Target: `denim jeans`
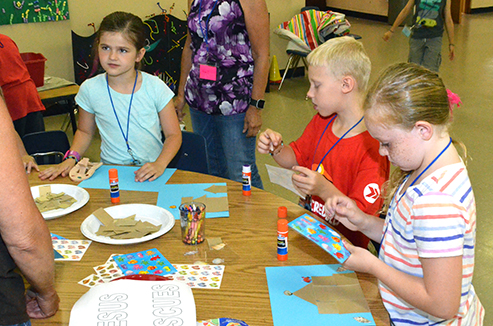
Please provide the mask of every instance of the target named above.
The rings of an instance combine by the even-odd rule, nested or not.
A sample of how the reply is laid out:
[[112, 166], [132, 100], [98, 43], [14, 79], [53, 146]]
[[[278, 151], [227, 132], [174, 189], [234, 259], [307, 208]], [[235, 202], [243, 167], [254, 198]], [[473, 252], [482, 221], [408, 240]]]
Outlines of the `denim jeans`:
[[256, 137], [246, 137], [246, 133], [242, 133], [244, 124], [245, 113], [230, 116], [216, 115], [210, 115], [192, 108], [190, 108], [190, 114], [192, 123], [193, 131], [205, 137], [207, 146], [209, 165], [209, 174], [229, 179], [238, 182], [242, 182], [242, 167], [247, 164], [251, 166], [252, 176], [252, 186], [263, 189], [263, 185], [256, 164], [255, 152], [256, 146]]
[[438, 72], [441, 62], [442, 41], [442, 37], [436, 37], [432, 38], [417, 39], [411, 38], [410, 37], [409, 42], [410, 49], [408, 62], [415, 63], [433, 71]]
[[31, 322], [30, 321], [26, 321], [28, 322], [12, 325], [1, 325], [4, 326], [31, 326]]

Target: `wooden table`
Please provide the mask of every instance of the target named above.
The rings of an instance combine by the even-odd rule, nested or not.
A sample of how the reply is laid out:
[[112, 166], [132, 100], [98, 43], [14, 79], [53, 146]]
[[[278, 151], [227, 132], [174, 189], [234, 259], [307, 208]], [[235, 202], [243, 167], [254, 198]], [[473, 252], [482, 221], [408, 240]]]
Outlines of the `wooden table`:
[[[265, 270], [265, 267], [280, 266], [334, 264], [338, 262], [315, 244], [293, 230], [289, 235], [289, 259], [284, 262], [278, 261], [276, 256], [277, 220], [277, 210], [279, 206], [286, 206], [288, 210], [288, 221], [308, 212], [297, 205], [268, 192], [253, 188], [251, 196], [247, 197], [242, 195], [242, 187], [240, 183], [211, 176], [177, 170], [167, 184], [227, 182], [230, 218], [215, 218], [206, 220], [206, 237], [221, 237], [226, 246], [222, 251], [215, 251], [218, 257], [211, 256], [206, 247], [206, 242], [198, 246], [200, 255], [192, 256], [183, 255], [196, 247], [184, 245], [180, 238], [180, 226], [177, 222], [172, 230], [160, 237], [151, 241], [139, 244], [121, 246], [109, 245], [93, 242], [80, 262], [56, 262], [56, 288], [61, 299], [60, 309], [54, 317], [44, 320], [32, 320], [33, 325], [68, 325], [71, 308], [74, 304], [89, 288], [76, 283], [94, 272], [93, 267], [102, 264], [114, 253], [124, 254], [152, 248], [157, 248], [170, 262], [180, 264], [190, 264], [197, 260], [202, 260], [210, 264], [213, 258], [223, 258], [226, 269], [220, 290], [193, 289], [198, 321], [221, 317], [228, 317], [242, 320], [252, 326], [272, 326], [273, 322]], [[111, 206], [109, 190], [87, 189], [90, 195], [90, 201], [79, 210], [61, 218], [46, 221], [51, 232], [69, 239], [85, 239], [79, 228], [83, 220], [98, 208]], [[367, 274], [357, 274], [377, 326], [389, 325], [388, 315], [383, 306], [377, 287], [377, 279]], [[121, 191], [121, 204], [134, 203], [156, 204], [157, 193], [147, 192]], [[36, 171], [29, 176], [31, 186], [49, 183], [39, 181]], [[67, 178], [57, 178], [56, 183], [73, 183]]]
[[[79, 87], [78, 85], [69, 85], [63, 87], [41, 91], [38, 93], [42, 101], [46, 108], [44, 115], [48, 116], [58, 114], [68, 113], [70, 116], [73, 133], [75, 134], [77, 127], [77, 123], [75, 115], [76, 104], [75, 101], [75, 95], [78, 93]], [[63, 101], [67, 101], [67, 105], [61, 104], [57, 107], [62, 109], [55, 112], [49, 112], [54, 111], [51, 107], [55, 104]]]

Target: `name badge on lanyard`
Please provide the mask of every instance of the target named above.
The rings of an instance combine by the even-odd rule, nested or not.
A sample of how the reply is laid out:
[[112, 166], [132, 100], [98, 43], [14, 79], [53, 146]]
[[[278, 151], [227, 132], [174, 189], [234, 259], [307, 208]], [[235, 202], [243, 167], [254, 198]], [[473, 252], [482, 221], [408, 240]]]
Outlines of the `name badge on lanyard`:
[[[206, 64], [199, 64], [199, 78], [206, 80], [217, 81], [217, 66], [213, 64], [210, 63]], [[200, 0], [199, 9], [199, 25], [206, 44], [207, 54], [207, 58], [209, 54], [208, 32], [209, 28], [208, 27], [209, 22], [213, 12], [216, 7], [218, 0], [215, 0], [214, 5], [206, 20], [205, 25], [205, 30], [203, 29], [202, 24], [200, 20], [201, 18], [202, 0]]]
[[205, 64], [200, 64], [199, 67], [199, 78], [202, 79], [214, 81], [218, 80], [217, 79], [217, 67], [213, 65]]

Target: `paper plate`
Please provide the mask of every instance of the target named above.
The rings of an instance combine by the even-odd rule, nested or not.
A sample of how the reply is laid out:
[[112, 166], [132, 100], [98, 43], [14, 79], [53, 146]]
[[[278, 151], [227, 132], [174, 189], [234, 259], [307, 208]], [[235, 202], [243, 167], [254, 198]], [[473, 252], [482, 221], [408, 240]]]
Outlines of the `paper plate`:
[[[78, 201], [69, 207], [64, 209], [61, 208], [44, 212], [42, 214], [45, 220], [55, 219], [56, 218], [61, 217], [77, 210], [84, 206], [88, 202], [90, 197], [88, 192], [84, 189], [80, 187], [74, 185], [62, 184], [49, 184], [52, 193], [59, 193], [63, 192], [71, 196]], [[43, 186], [35, 186], [31, 187], [32, 196], [35, 198], [39, 197], [39, 188]]]
[[141, 238], [129, 239], [113, 239], [109, 237], [96, 235], [96, 233], [101, 225], [102, 225], [96, 217], [92, 214], [85, 219], [81, 225], [81, 231], [84, 236], [94, 241], [107, 244], [121, 245], [139, 243], [145, 242], [156, 238], [166, 233], [173, 228], [175, 221], [174, 216], [168, 211], [158, 206], [145, 204], [125, 204], [105, 208], [105, 211], [115, 219], [125, 218], [136, 213], [135, 220], [147, 221], [155, 225], [161, 224], [161, 229], [158, 231]]

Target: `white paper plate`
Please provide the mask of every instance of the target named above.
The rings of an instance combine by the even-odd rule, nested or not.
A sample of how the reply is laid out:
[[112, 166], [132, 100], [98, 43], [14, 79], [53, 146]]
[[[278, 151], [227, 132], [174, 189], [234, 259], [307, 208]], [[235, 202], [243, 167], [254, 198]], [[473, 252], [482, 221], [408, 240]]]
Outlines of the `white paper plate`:
[[[69, 207], [64, 209], [61, 208], [44, 212], [42, 214], [45, 220], [55, 219], [56, 218], [61, 217], [77, 210], [84, 206], [88, 202], [90, 197], [88, 192], [84, 189], [80, 187], [72, 185], [64, 184], [49, 184], [51, 188], [51, 193], [59, 193], [63, 192], [71, 196], [78, 201]], [[43, 186], [32, 186], [31, 190], [33, 198], [39, 197], [39, 188]]]
[[129, 239], [113, 239], [109, 237], [96, 235], [96, 233], [101, 225], [102, 225], [96, 217], [92, 214], [85, 219], [81, 225], [81, 231], [84, 236], [94, 241], [107, 244], [121, 245], [145, 242], [156, 238], [166, 233], [173, 228], [175, 221], [174, 216], [168, 211], [158, 206], [145, 204], [125, 204], [105, 208], [105, 211], [115, 219], [125, 218], [136, 213], [135, 220], [147, 221], [155, 225], [161, 224], [161, 229], [158, 231], [141, 238]]

